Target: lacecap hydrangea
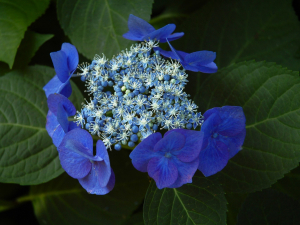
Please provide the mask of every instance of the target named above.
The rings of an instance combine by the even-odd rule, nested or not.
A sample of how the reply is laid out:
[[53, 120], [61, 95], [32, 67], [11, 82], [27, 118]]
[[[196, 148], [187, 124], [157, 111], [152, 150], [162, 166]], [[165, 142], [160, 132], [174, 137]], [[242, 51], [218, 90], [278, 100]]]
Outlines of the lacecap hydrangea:
[[[205, 119], [197, 109], [198, 107], [184, 90], [188, 80], [187, 70], [209, 73], [217, 72], [217, 67], [214, 61], [216, 54], [210, 51], [201, 51], [190, 53], [175, 50], [169, 42], [182, 37], [183, 33], [173, 33], [176, 27], [173, 23], [157, 30], [145, 21], [130, 14], [128, 22], [129, 31], [122, 36], [128, 39], [141, 42], [135, 44], [109, 59], [103, 54], [95, 56], [91, 63], [84, 63], [78, 66], [77, 73], [74, 73], [74, 66], [78, 61], [78, 54], [76, 48], [70, 44], [64, 43], [61, 50], [51, 55], [55, 70], [57, 74], [44, 88], [46, 95], [52, 97], [48, 102], [50, 111], [47, 120], [48, 132], [58, 149], [63, 167], [70, 176], [78, 179], [81, 184], [89, 193], [100, 194], [106, 194], [113, 188], [115, 177], [110, 165], [106, 149], [121, 150], [122, 147], [129, 149], [135, 148], [130, 155], [134, 167], [142, 172], [146, 172], [156, 181], [158, 188], [173, 187], [179, 187], [186, 183], [191, 183], [193, 176], [197, 169], [203, 168], [200, 155], [202, 148], [202, 143], [206, 143], [209, 136], [205, 131], [199, 131]], [[69, 78], [74, 75], [79, 77], [84, 82], [89, 96], [75, 114], [73, 105], [66, 100], [70, 93], [69, 86]], [[83, 129], [98, 138], [96, 155], [92, 156], [92, 138], [88, 142], [81, 135], [87, 136]], [[160, 42], [167, 42], [172, 51], [165, 51], [158, 47]], [[223, 161], [223, 167], [214, 168], [213, 172], [205, 173], [210, 175], [222, 169], [232, 154]], [[73, 119], [77, 126], [68, 127], [68, 117], [74, 115]], [[241, 147], [244, 137], [240, 136], [237, 150], [231, 151], [236, 153]], [[214, 162], [214, 153], [205, 155], [210, 157], [210, 161]], [[161, 131], [168, 131], [162, 139]], [[59, 127], [62, 132], [56, 132], [55, 127]], [[72, 111], [63, 108], [67, 104]], [[228, 113], [224, 116], [219, 116], [225, 120]], [[240, 130], [244, 130], [242, 121]], [[223, 145], [222, 151], [228, 151]], [[227, 141], [225, 145], [229, 145], [231, 141]], [[97, 172], [91, 171], [92, 166]], [[83, 165], [82, 171], [79, 167]]]

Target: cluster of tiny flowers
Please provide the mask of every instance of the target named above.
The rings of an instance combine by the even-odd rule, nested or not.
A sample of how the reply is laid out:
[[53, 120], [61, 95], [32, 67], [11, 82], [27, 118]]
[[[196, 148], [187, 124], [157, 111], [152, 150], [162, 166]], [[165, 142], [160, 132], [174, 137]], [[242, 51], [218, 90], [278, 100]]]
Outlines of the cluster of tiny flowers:
[[139, 140], [141, 141], [159, 129], [164, 129], [168, 130], [178, 128], [195, 129], [203, 123], [203, 118], [201, 113], [197, 113], [197, 107], [194, 102], [188, 99], [189, 95], [183, 91], [187, 82], [187, 75], [179, 62], [175, 60], [166, 60], [160, 56], [159, 51], [154, 51], [159, 42], [149, 41], [130, 46], [130, 50], [123, 51], [109, 60], [104, 56], [96, 55], [91, 64], [82, 64], [78, 67], [80, 70], [81, 80], [85, 82], [90, 96], [90, 100], [85, 102], [80, 112], [78, 111], [75, 117], [77, 124], [79, 124], [93, 135], [98, 135], [103, 141], [106, 147], [111, 149], [112, 144], [116, 150], [121, 150], [121, 144], [134, 147]]

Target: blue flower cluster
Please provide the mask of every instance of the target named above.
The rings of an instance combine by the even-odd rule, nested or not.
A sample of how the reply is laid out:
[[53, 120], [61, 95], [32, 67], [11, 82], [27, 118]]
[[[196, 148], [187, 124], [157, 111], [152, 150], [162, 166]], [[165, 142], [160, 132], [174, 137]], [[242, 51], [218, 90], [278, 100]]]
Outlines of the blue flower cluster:
[[[101, 195], [106, 194], [113, 189], [115, 182], [115, 176], [111, 167], [107, 150], [114, 146], [115, 150], [121, 150], [121, 144], [136, 148], [130, 154], [133, 165], [137, 170], [148, 173], [155, 181], [158, 188], [177, 188], [186, 183], [191, 183], [193, 175], [198, 169], [206, 176], [212, 175], [223, 169], [231, 157], [241, 150], [246, 135], [245, 124], [245, 118], [242, 108], [237, 106], [231, 106], [217, 107], [206, 111], [204, 115], [197, 111], [197, 106], [184, 91], [188, 76], [186, 70], [214, 73], [218, 70], [214, 61], [216, 53], [208, 51], [201, 51], [190, 53], [175, 50], [168, 41], [182, 37], [184, 33], [173, 33], [176, 26], [171, 24], [157, 30], [145, 21], [130, 14], [128, 22], [129, 31], [122, 37], [143, 42], [133, 45], [110, 60], [103, 56], [96, 55], [91, 64], [84, 63], [78, 66], [78, 54], [76, 49], [72, 44], [64, 43], [60, 51], [51, 53], [52, 60], [57, 75], [44, 86], [49, 109], [46, 128], [54, 144], [57, 148], [62, 167], [72, 177], [78, 180], [81, 185], [89, 193]], [[77, 73], [85, 84], [91, 100], [84, 102], [81, 110], [77, 111], [69, 99], [72, 89], [69, 81], [77, 67], [81, 71]], [[158, 47], [158, 42], [167, 42], [172, 51], [164, 51]], [[91, 134], [99, 136], [96, 146], [96, 153], [93, 155], [93, 139]], [[168, 130], [163, 137], [158, 131], [162, 129]], [[201, 126], [201, 131], [194, 130]]]
[[76, 117], [78, 124], [90, 131], [91, 134], [100, 136], [109, 149], [114, 143], [116, 151], [120, 149], [121, 144], [133, 147], [138, 140], [142, 140], [159, 129], [167, 129], [184, 128], [191, 129], [201, 125], [203, 121], [201, 113], [196, 113], [197, 107], [184, 91], [188, 76], [177, 61], [165, 60], [157, 51], [151, 54], [152, 48], [158, 45], [155, 41], [150, 41], [131, 46], [130, 50], [123, 51], [111, 60], [107, 60], [104, 55], [101, 57], [97, 55], [89, 66], [88, 64], [81, 65], [81, 73], [82, 79], [86, 82], [87, 90], [92, 97], [89, 102], [83, 105], [82, 111], [77, 113]]

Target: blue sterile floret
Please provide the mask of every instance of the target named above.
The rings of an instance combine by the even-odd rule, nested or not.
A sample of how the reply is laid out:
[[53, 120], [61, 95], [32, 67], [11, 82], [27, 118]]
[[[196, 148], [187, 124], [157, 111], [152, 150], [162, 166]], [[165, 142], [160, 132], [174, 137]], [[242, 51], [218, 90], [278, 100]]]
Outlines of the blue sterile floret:
[[64, 96], [60, 94], [52, 94], [48, 97], [47, 101], [49, 109], [46, 119], [47, 119], [46, 125], [46, 129], [49, 135], [52, 139], [55, 146], [58, 147], [66, 133], [73, 129], [78, 128], [77, 124], [75, 122], [69, 121], [68, 122], [68, 117], [74, 116], [76, 114], [76, 110], [73, 104]]
[[217, 107], [210, 109], [204, 113], [204, 122], [200, 130], [204, 132], [203, 145], [199, 157], [200, 161], [198, 169], [206, 176], [212, 175], [218, 172], [223, 169], [226, 165], [229, 159], [233, 157], [238, 151], [240, 151], [245, 138], [246, 132], [245, 124], [246, 120], [242, 107], [236, 106], [225, 106], [221, 107]]
[[163, 50], [160, 48], [156, 48], [154, 49], [159, 50], [160, 54], [166, 57], [174, 59], [179, 61], [183, 67], [185, 69], [190, 71], [208, 73], [213, 73], [217, 72], [218, 68], [216, 64], [212, 61], [214, 61], [216, 57], [216, 53], [211, 51], [206, 51], [206, 50], [194, 52], [192, 53], [188, 53], [181, 51], [175, 50], [175, 48], [168, 42], [169, 45], [172, 51], [167, 51]]
[[181, 129], [173, 129], [166, 133], [163, 138], [160, 132], [152, 134], [137, 145], [130, 155], [134, 167], [141, 172], [148, 172], [149, 176], [154, 179], [158, 188], [160, 189], [168, 187], [171, 188], [177, 188], [186, 183], [192, 183], [192, 178], [198, 167], [199, 163], [199, 154], [201, 149], [203, 136], [203, 132]]
[[123, 35], [124, 38], [135, 41], [146, 41], [153, 40], [158, 41], [162, 43], [166, 42], [166, 38], [170, 41], [175, 40], [183, 36], [184, 34], [183, 32], [177, 33], [172, 34], [176, 27], [176, 25], [174, 24], [169, 24], [157, 30], [154, 27], [144, 20], [131, 14], [130, 15], [128, 21], [128, 25], [129, 31]]
[[159, 43], [153, 41], [149, 41], [133, 45], [129, 49], [122, 52], [109, 61], [104, 55], [100, 58], [97, 54], [91, 64], [84, 64], [80, 67], [85, 83], [90, 96], [90, 100], [84, 103], [82, 108], [75, 117], [77, 124], [88, 130], [92, 134], [101, 137], [106, 147], [109, 148], [117, 143], [134, 147], [139, 140], [143, 140], [149, 135], [160, 129], [164, 129], [168, 130], [178, 128], [186, 128], [186, 125], [192, 123], [194, 130], [202, 124], [202, 114], [196, 112], [198, 107], [188, 98], [190, 96], [183, 91], [187, 82], [188, 76], [177, 61], [167, 60], [163, 59], [158, 53], [153, 52], [153, 48]]
[[111, 191], [113, 189], [115, 182], [115, 176], [113, 170], [111, 169], [109, 157], [106, 149], [102, 141], [98, 139], [96, 146], [96, 153], [97, 154], [93, 155], [93, 139], [89, 133], [81, 128], [77, 128], [70, 131], [65, 135], [61, 143], [58, 148], [59, 156], [61, 164], [63, 168], [70, 176], [79, 180], [79, 182], [86, 191], [91, 194], [104, 195]]
[[51, 58], [55, 69], [56, 74], [43, 88], [47, 97], [51, 94], [58, 93], [59, 93], [67, 97], [71, 96], [72, 90], [71, 85], [69, 80], [76, 69], [78, 64], [79, 59], [77, 49], [72, 45], [68, 43], [63, 43], [60, 51], [50, 53]]

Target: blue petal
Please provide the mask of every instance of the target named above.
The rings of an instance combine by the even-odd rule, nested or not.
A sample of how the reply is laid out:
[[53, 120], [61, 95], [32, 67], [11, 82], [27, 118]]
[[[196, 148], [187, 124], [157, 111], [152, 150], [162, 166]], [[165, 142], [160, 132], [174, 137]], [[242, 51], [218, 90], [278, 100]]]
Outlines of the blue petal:
[[[182, 32], [178, 33], [170, 34], [167, 38], [168, 41], [172, 41], [180, 38], [185, 34]], [[166, 39], [163, 40], [159, 42], [164, 43], [166, 42]]]
[[134, 35], [134, 34], [129, 31], [129, 32], [126, 33], [122, 35], [123, 37], [129, 40], [136, 41], [143, 41], [142, 38], [143, 37], [138, 37]]
[[[136, 38], [141, 38], [146, 35], [155, 31], [155, 28], [147, 22], [144, 20], [131, 14], [129, 16], [128, 23], [129, 33], [133, 36], [138, 37]], [[123, 36], [124, 38], [124, 35]]]
[[154, 39], [161, 41], [166, 41], [166, 38], [175, 30], [176, 26], [173, 24], [169, 24], [159, 29], [147, 34], [142, 37], [142, 40], [156, 40]]
[[51, 58], [53, 63], [54, 68], [56, 72], [57, 76], [61, 82], [65, 82], [69, 79], [70, 75], [70, 72], [68, 67], [67, 56], [64, 51], [56, 51], [58, 52], [54, 52], [50, 53]]
[[62, 83], [58, 78], [56, 74], [43, 88], [43, 89], [45, 92], [47, 98], [50, 94], [59, 93], [63, 92], [66, 97], [69, 97], [71, 93], [70, 91], [65, 91], [64, 89], [68, 83], [69, 82]]
[[219, 140], [221, 141], [228, 146], [229, 150], [229, 158], [231, 158], [242, 149], [242, 145], [243, 145], [246, 134], [246, 129], [245, 129], [240, 132], [240, 133], [233, 137], [225, 137], [220, 135], [220, 136]]
[[175, 55], [173, 51], [166, 51], [158, 47], [153, 49], [156, 51], [157, 49], [160, 53], [162, 55], [167, 58], [171, 58], [179, 61], [181, 57], [183, 59], [187, 53], [180, 51], [178, 51], [176, 50], [177, 55], [176, 53]]
[[184, 58], [183, 55], [186, 56], [187, 53], [178, 51], [168, 42], [170, 41], [167, 41], [169, 45], [169, 46], [171, 49], [173, 53], [176, 57], [177, 58], [173, 58], [179, 60], [183, 66], [184, 60], [185, 56]]
[[220, 107], [215, 107], [213, 108], [212, 108], [208, 110], [203, 114], [204, 120], [206, 120], [213, 114], [217, 113], [218, 114], [219, 113], [219, 109], [218, 108]]
[[185, 136], [186, 140], [184, 147], [177, 152], [176, 153], [176, 157], [181, 160], [179, 161], [186, 162], [190, 162], [194, 160], [199, 157], [200, 151], [201, 150], [204, 133], [201, 131], [196, 131], [184, 129], [175, 129], [168, 131], [164, 136], [168, 135], [172, 132], [176, 132], [180, 133]]
[[238, 134], [243, 130], [245, 129], [246, 118], [245, 117], [242, 107], [238, 106], [223, 106], [222, 108], [218, 108], [219, 114], [222, 119], [222, 123], [219, 125], [218, 129], [218, 133], [224, 136], [234, 136]]
[[65, 85], [61, 90], [59, 93], [63, 95], [68, 98], [69, 97], [71, 96], [72, 90], [71, 84], [69, 80], [65, 83]]
[[[58, 148], [60, 161], [63, 168], [71, 177], [76, 178], [82, 178], [88, 175], [92, 167], [92, 162], [91, 164], [90, 159], [94, 157], [93, 156], [92, 153], [90, 149], [88, 149], [79, 142], [73, 139], [69, 138], [72, 134], [72, 131], [66, 134], [64, 138]], [[72, 130], [76, 132], [76, 129]]]
[[76, 69], [78, 65], [79, 59], [78, 53], [76, 48], [75, 46], [70, 44], [71, 43], [63, 43], [61, 49], [66, 55], [67, 57], [67, 64], [69, 71], [70, 74], [72, 74]]
[[112, 169], [111, 170], [111, 174], [108, 184], [107, 182], [107, 186], [102, 187], [101, 185], [100, 187], [100, 180], [102, 179], [100, 175], [99, 170], [101, 170], [98, 163], [93, 163], [93, 166], [91, 170], [91, 173], [85, 177], [81, 179], [79, 179], [79, 182], [86, 191], [91, 194], [102, 195], [104, 195], [108, 193], [113, 189], [115, 182], [115, 175]]
[[183, 64], [184, 69], [195, 72], [209, 73], [213, 73], [217, 72], [218, 69], [215, 63], [212, 62], [212, 63], [202, 66], [203, 65], [190, 65], [186, 63], [182, 63], [182, 66]]
[[59, 146], [65, 135], [65, 133], [61, 126], [60, 125], [57, 120], [57, 118], [49, 109], [46, 119], [46, 129], [49, 135], [52, 139], [54, 145], [57, 147]]
[[52, 94], [48, 97], [47, 101], [48, 105], [50, 111], [54, 113], [54, 114], [57, 118], [58, 123], [60, 124], [66, 134], [68, 131], [69, 122], [68, 120], [68, 116], [72, 116], [75, 115], [76, 111], [75, 107], [74, 106], [69, 99], [60, 94]]
[[[214, 113], [206, 119], [205, 120], [202, 126], [201, 125], [201, 130], [204, 134], [202, 146], [202, 149], [207, 147], [206, 146], [208, 145], [208, 140], [212, 137], [210, 136], [214, 134], [213, 133], [217, 131], [218, 125], [222, 122], [221, 118], [218, 113]], [[207, 118], [206, 116], [205, 118]]]
[[65, 112], [67, 116], [72, 116], [76, 114], [76, 109], [75, 107], [69, 99], [64, 96], [60, 94], [52, 94], [48, 97], [47, 102], [50, 112], [51, 110], [57, 117], [59, 113], [63, 113], [62, 112], [58, 110], [61, 110], [61, 106]]
[[175, 154], [175, 152], [181, 150], [184, 146], [186, 142], [186, 139], [184, 135], [178, 132], [172, 132], [159, 141], [158, 141], [154, 147], [154, 151], [157, 152], [170, 152], [173, 154]]
[[205, 51], [199, 51], [188, 54], [184, 59], [187, 64], [194, 65], [194, 63], [198, 63], [198, 65], [202, 65], [202, 66], [210, 63], [214, 61], [216, 57], [216, 53], [211, 51], [207, 51], [203, 50]]
[[81, 128], [81, 126], [76, 123], [72, 121], [71, 122], [70, 120], [69, 125], [68, 131], [70, 131], [77, 128]]
[[138, 170], [142, 172], [147, 172], [147, 166], [149, 161], [152, 157], [156, 156], [156, 154], [153, 150], [155, 145], [158, 141], [162, 139], [162, 137], [161, 133], [157, 132], [153, 134], [152, 134], [145, 139], [135, 147], [135, 149], [131, 152], [129, 156], [132, 160], [132, 163], [134, 167]]
[[104, 144], [101, 140], [98, 140], [96, 146], [96, 157], [102, 158], [105, 161], [99, 162], [98, 161], [99, 172], [99, 176], [102, 178], [98, 181], [100, 182], [100, 186], [102, 187], [106, 186], [109, 181], [111, 174], [111, 170], [109, 156], [106, 148]]
[[228, 148], [223, 142], [219, 141], [211, 140], [205, 149], [202, 149], [199, 156], [199, 164], [198, 168], [206, 177], [214, 174], [222, 170], [226, 165], [229, 159], [229, 152]]
[[149, 161], [147, 170], [150, 177], [152, 177], [155, 181], [158, 188], [161, 189], [167, 187], [168, 187], [174, 183], [177, 179], [178, 175], [178, 171], [176, 166], [172, 160], [165, 157], [154, 157]]
[[176, 165], [178, 172], [178, 177], [174, 184], [168, 187], [170, 188], [176, 188], [180, 187], [184, 184], [188, 183], [192, 183], [192, 178], [197, 170], [198, 169], [199, 161], [199, 157], [196, 158], [196, 159], [188, 163], [182, 162], [179, 160], [174, 161], [174, 162]]

